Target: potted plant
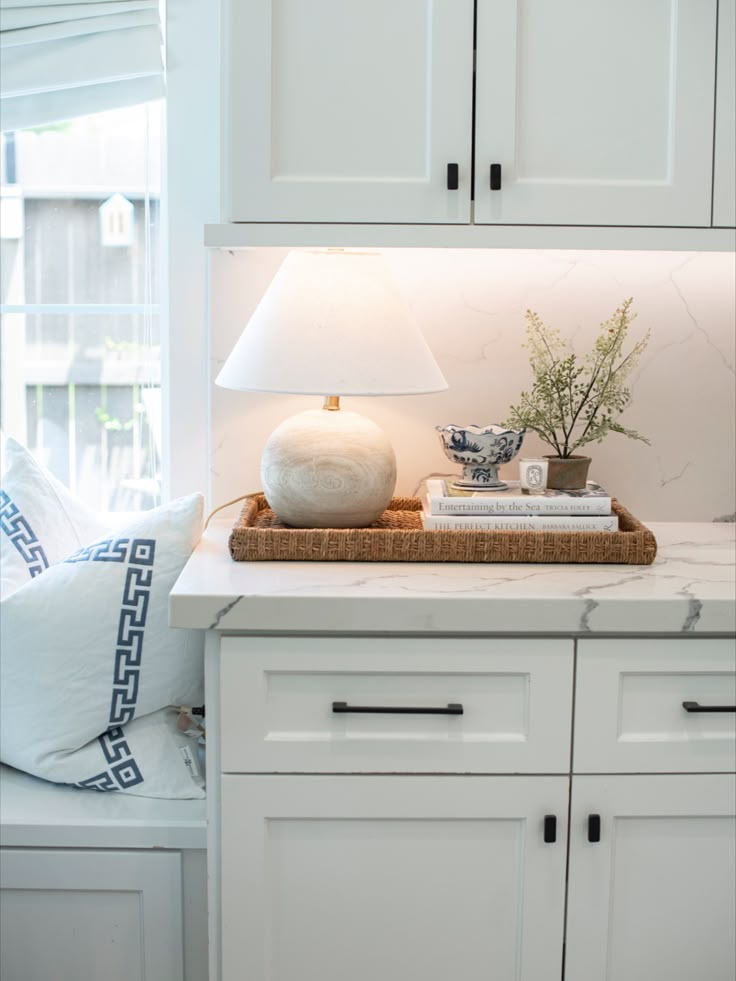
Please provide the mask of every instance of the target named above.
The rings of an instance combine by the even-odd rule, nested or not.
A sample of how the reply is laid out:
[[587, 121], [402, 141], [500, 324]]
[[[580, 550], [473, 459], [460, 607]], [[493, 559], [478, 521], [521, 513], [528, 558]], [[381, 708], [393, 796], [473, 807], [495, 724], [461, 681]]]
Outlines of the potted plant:
[[631, 393], [625, 384], [649, 341], [650, 331], [625, 354], [624, 347], [631, 323], [635, 316], [631, 311], [633, 299], [629, 298], [622, 303], [610, 318], [600, 325], [599, 332], [591, 351], [579, 358], [568, 341], [562, 339], [558, 330], [543, 323], [537, 313], [528, 310], [526, 314], [526, 344], [534, 379], [532, 390], [522, 392], [519, 403], [511, 407], [506, 425], [535, 432], [554, 452], [546, 457], [549, 461], [548, 486], [563, 489], [585, 487], [590, 458], [575, 451], [592, 442], [601, 442], [611, 431], [648, 443], [644, 436], [621, 425], [618, 418], [630, 402]]

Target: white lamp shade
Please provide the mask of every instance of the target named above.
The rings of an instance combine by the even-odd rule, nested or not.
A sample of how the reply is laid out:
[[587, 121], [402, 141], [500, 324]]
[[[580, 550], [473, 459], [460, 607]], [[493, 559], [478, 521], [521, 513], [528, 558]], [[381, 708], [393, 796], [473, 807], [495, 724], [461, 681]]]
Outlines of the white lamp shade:
[[380, 254], [336, 251], [289, 252], [215, 381], [219, 386], [236, 390], [303, 394], [364, 396], [426, 393], [447, 389], [447, 383], [392, 279]]

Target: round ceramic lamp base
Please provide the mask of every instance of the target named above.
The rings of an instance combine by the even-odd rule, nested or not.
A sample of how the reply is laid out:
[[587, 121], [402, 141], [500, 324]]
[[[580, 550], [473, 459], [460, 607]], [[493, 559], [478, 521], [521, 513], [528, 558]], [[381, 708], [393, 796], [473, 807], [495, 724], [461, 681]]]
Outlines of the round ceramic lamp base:
[[381, 429], [369, 419], [350, 411], [309, 410], [288, 419], [273, 431], [265, 446], [261, 466], [261, 476], [264, 493], [272, 509], [284, 523], [294, 527], [339, 528], [365, 527], [377, 519], [390, 503], [396, 480], [396, 461], [390, 442]]

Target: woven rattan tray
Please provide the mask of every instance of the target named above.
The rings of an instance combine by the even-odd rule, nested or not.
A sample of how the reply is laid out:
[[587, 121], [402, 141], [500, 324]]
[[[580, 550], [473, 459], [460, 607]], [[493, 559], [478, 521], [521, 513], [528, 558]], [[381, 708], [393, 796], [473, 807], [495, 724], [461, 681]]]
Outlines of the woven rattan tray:
[[283, 525], [269, 507], [263, 494], [256, 494], [248, 499], [229, 537], [229, 553], [235, 561], [310, 561], [558, 563], [652, 564], [656, 554], [656, 541], [652, 533], [614, 499], [612, 506], [619, 519], [619, 532], [547, 531], [424, 530], [421, 521], [421, 501], [417, 498], [394, 497], [379, 521], [364, 529], [297, 529]]

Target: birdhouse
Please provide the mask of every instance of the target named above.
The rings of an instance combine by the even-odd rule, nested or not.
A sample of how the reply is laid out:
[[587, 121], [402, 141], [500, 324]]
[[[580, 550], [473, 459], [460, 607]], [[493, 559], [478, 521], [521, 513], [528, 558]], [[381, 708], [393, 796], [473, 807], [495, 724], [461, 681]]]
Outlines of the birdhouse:
[[134, 241], [134, 204], [119, 193], [115, 193], [102, 204], [99, 209], [100, 231], [100, 240], [102, 245], [106, 247], [124, 247], [131, 246]]

